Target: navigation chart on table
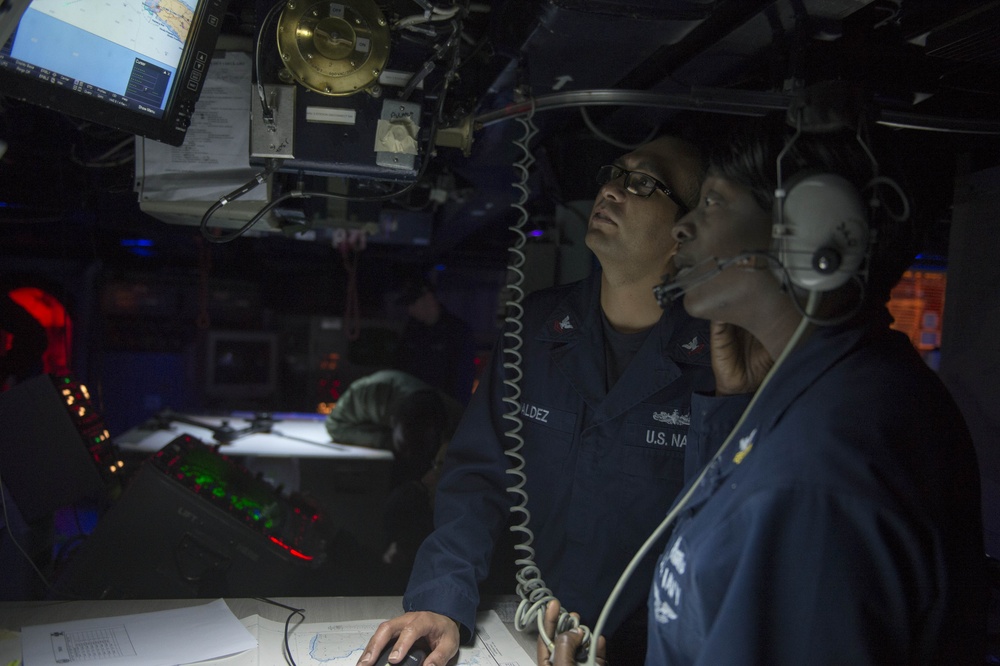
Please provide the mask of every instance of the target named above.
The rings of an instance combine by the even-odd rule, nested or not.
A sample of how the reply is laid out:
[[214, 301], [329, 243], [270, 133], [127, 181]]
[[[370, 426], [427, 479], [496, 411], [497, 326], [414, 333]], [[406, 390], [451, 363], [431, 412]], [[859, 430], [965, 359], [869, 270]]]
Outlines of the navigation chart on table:
[[[289, 642], [297, 666], [355, 666], [365, 645], [382, 620], [324, 623], [304, 623], [296, 625], [293, 617], [290, 627]], [[457, 666], [531, 666], [535, 661], [519, 644], [494, 611], [479, 614], [475, 645], [461, 648]], [[242, 621], [258, 637], [257, 666], [283, 666], [287, 663], [283, 655], [284, 635], [284, 623], [253, 616]], [[239, 662], [250, 663], [249, 655], [243, 655]]]

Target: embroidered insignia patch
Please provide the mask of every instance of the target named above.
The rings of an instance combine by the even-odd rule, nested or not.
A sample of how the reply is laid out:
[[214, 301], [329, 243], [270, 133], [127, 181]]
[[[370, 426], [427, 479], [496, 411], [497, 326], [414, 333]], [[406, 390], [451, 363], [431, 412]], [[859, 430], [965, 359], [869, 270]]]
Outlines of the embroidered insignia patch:
[[756, 436], [758, 430], [755, 428], [745, 437], [739, 439], [739, 451], [734, 456], [732, 461], [736, 464], [740, 464], [743, 460], [750, 452], [753, 446], [753, 440]]
[[553, 328], [555, 332], [563, 332], [575, 329], [570, 320], [569, 315], [567, 315], [561, 320], [553, 322]]
[[700, 354], [705, 348], [705, 343], [701, 341], [697, 335], [688, 342], [681, 345], [682, 348], [690, 355]]
[[685, 414], [681, 414], [678, 409], [675, 409], [670, 413], [663, 411], [653, 413], [653, 419], [658, 422], [673, 425], [681, 425], [690, 426], [690, 413]]

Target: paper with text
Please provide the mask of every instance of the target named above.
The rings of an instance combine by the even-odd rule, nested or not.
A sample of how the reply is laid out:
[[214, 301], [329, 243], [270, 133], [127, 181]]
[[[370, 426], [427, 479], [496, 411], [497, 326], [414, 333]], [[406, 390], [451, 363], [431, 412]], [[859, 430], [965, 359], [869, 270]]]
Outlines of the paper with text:
[[21, 629], [21, 646], [23, 662], [35, 666], [53, 666], [65, 664], [123, 666], [168, 666], [212, 659], [253, 649], [258, 645], [253, 635], [233, 614], [222, 599], [196, 606], [163, 611], [27, 626]]
[[[357, 621], [322, 623], [296, 623], [294, 617], [289, 626], [289, 646], [296, 666], [355, 666], [366, 644], [382, 620], [377, 619]], [[533, 666], [535, 659], [524, 650], [494, 611], [484, 611], [477, 616], [477, 629], [474, 645], [460, 647], [457, 666]], [[285, 623], [252, 616], [243, 620], [249, 631], [258, 637], [258, 651], [213, 661], [212, 665], [239, 666], [288, 666], [284, 655]]]

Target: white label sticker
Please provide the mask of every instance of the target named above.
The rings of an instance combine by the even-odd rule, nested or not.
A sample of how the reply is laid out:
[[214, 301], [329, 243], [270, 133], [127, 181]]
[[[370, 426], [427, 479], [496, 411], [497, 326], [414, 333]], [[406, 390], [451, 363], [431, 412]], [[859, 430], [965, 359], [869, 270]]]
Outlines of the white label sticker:
[[[405, 87], [409, 82], [414, 73], [395, 70], [384, 70], [380, 76], [379, 81], [382, 85], [386, 85], [398, 87]], [[423, 89], [423, 79], [417, 85], [417, 89]]]
[[312, 122], [336, 124], [353, 125], [356, 123], [356, 111], [352, 109], [334, 108], [310, 106], [306, 108], [306, 118], [307, 122]]

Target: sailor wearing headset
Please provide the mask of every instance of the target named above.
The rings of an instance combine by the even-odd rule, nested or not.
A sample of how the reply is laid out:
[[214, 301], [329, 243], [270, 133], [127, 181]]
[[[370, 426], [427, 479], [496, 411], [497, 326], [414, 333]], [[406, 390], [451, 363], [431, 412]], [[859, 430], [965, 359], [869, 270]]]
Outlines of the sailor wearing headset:
[[[665, 136], [630, 152], [598, 172], [599, 190], [588, 222], [586, 241], [602, 266], [581, 282], [535, 292], [525, 299], [520, 336], [520, 434], [534, 559], [544, 583], [587, 621], [595, 620], [623, 568], [669, 507], [682, 484], [691, 392], [713, 390], [707, 325], [676, 307], [661, 312], [652, 292], [668, 268], [675, 241], [671, 234], [673, 223], [693, 204], [704, 166], [699, 151], [686, 141]], [[420, 548], [404, 599], [405, 614], [380, 625], [358, 663], [367, 666], [392, 641], [400, 653], [389, 661], [397, 663], [417, 638], [426, 638], [431, 649], [425, 663], [443, 666], [474, 630], [480, 583], [487, 577], [494, 550], [508, 524], [514, 496], [506, 490], [518, 481], [506, 472], [513, 462], [505, 453], [515, 442], [504, 433], [511, 428], [505, 380], [516, 376], [501, 345], [511, 343], [502, 335], [487, 371], [449, 447], [436, 501], [435, 530]], [[645, 641], [645, 599], [655, 557], [651, 556], [616, 605], [607, 629], [613, 634], [631, 614], [640, 622], [611, 639], [612, 650], [638, 648], [640, 661]]]
[[[729, 330], [743, 352], [715, 365], [716, 376], [753, 375], [774, 362], [741, 421], [720, 446], [693, 418], [689, 440], [692, 454], [701, 441], [710, 461], [682, 493], [669, 518], [677, 518], [650, 582], [648, 664], [985, 664], [985, 567], [977, 460], [970, 437], [954, 400], [901, 332], [892, 331], [885, 301], [914, 254], [906, 199], [896, 182], [881, 176], [862, 125], [794, 105], [788, 119], [769, 120], [726, 145], [712, 161], [697, 207], [675, 225], [677, 274], [657, 291], [668, 307], [678, 298], [691, 315], [709, 319], [719, 340]], [[558, 665], [572, 664], [584, 632], [568, 630], [539, 648], [539, 657]], [[709, 415], [718, 396], [695, 396], [693, 414]], [[555, 610], [547, 616], [550, 633], [554, 628]]]

